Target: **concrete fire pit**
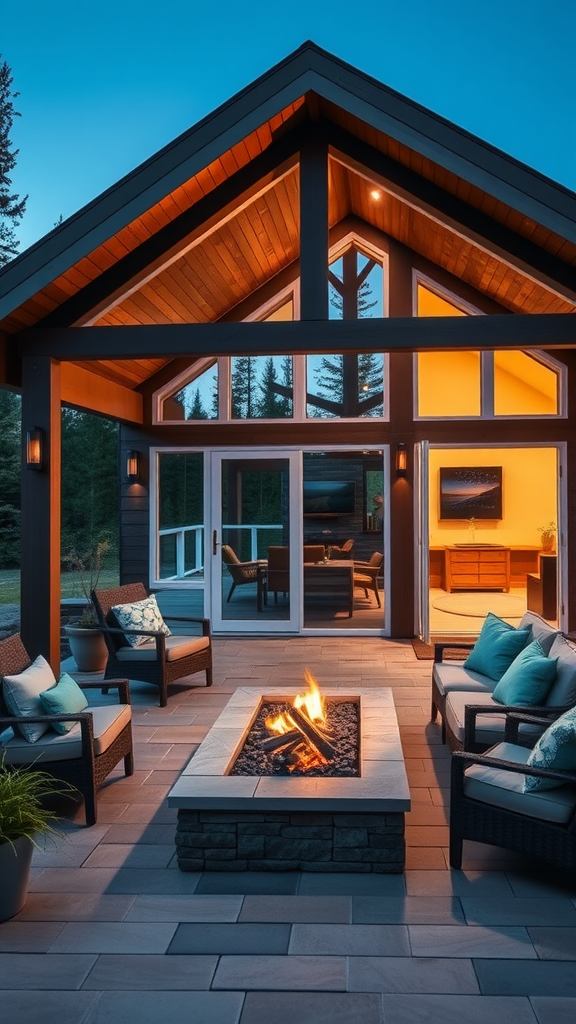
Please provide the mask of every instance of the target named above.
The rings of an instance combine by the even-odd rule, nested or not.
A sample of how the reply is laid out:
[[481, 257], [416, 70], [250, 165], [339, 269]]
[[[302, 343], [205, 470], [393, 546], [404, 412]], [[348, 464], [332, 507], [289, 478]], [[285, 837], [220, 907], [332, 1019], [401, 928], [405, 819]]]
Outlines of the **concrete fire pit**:
[[232, 776], [228, 774], [262, 701], [291, 699], [303, 689], [296, 687], [238, 688], [169, 793], [168, 804], [179, 809], [176, 844], [179, 868], [186, 871], [227, 870], [401, 872], [405, 864], [404, 815], [410, 808], [410, 798], [392, 692], [387, 688], [362, 694], [332, 688], [322, 688], [323, 695], [330, 700], [358, 700], [360, 705], [360, 776], [347, 778]]

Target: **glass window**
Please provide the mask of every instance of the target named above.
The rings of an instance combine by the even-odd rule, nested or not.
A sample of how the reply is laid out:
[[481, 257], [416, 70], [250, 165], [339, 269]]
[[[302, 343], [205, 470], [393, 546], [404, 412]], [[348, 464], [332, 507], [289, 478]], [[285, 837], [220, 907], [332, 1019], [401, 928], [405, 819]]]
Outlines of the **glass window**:
[[418, 353], [418, 415], [425, 417], [458, 417], [481, 416], [481, 364], [479, 352], [452, 352]]
[[209, 366], [192, 378], [189, 382], [168, 394], [161, 401], [160, 419], [166, 421], [189, 420], [212, 420], [218, 418], [218, 369], [216, 359]]
[[282, 419], [291, 418], [293, 414], [293, 377], [291, 356], [240, 356], [231, 358], [231, 411], [232, 419]]
[[[379, 417], [383, 415], [384, 362], [382, 354], [370, 353], [357, 355], [306, 356], [306, 414], [308, 418], [352, 418]], [[329, 269], [329, 315], [331, 319], [381, 318], [383, 314], [383, 268], [381, 263], [352, 246], [332, 262]]]
[[203, 453], [160, 453], [159, 458], [158, 480], [159, 486], [158, 522], [159, 526], [158, 549], [158, 576], [160, 580], [180, 579], [190, 577], [203, 579], [203, 541], [204, 537], [203, 482]]
[[533, 357], [522, 352], [514, 351], [494, 352], [494, 415], [508, 416], [519, 415], [554, 415], [558, 413], [558, 380], [556, 372]]

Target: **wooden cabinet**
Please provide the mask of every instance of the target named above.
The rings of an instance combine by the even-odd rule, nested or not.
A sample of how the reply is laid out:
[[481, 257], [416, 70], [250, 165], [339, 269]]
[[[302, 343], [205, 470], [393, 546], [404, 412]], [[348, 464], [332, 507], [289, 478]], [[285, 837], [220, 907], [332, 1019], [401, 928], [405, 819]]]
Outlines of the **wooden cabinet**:
[[455, 545], [444, 548], [444, 586], [448, 593], [456, 589], [484, 590], [497, 589], [510, 592], [510, 548], [501, 546], [463, 545]]

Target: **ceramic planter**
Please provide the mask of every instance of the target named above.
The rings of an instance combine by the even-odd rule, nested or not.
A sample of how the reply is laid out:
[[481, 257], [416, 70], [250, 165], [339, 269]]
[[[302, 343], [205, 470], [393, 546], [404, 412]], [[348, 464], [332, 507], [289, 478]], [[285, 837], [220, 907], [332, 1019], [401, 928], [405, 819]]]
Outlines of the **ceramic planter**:
[[1, 843], [0, 848], [0, 921], [4, 921], [16, 915], [23, 907], [26, 901], [33, 848], [33, 843], [25, 836], [21, 836], [12, 843]]
[[86, 672], [98, 672], [104, 670], [107, 660], [107, 649], [103, 635], [98, 629], [82, 628], [68, 625], [65, 630], [69, 639], [71, 651], [79, 671]]

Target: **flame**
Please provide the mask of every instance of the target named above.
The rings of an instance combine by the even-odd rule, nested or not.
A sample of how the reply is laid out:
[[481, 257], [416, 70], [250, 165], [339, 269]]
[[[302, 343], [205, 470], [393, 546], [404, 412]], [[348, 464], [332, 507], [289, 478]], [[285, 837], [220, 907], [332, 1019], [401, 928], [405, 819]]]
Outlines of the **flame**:
[[309, 689], [306, 693], [296, 696], [294, 703], [294, 707], [300, 710], [304, 708], [309, 719], [313, 722], [326, 722], [325, 709], [325, 701], [319, 689], [318, 683], [308, 669], [305, 669], [305, 679], [308, 684]]
[[275, 718], [270, 717], [265, 720], [265, 725], [269, 731], [282, 735], [290, 731], [293, 727], [288, 720], [285, 714], [281, 713]]

